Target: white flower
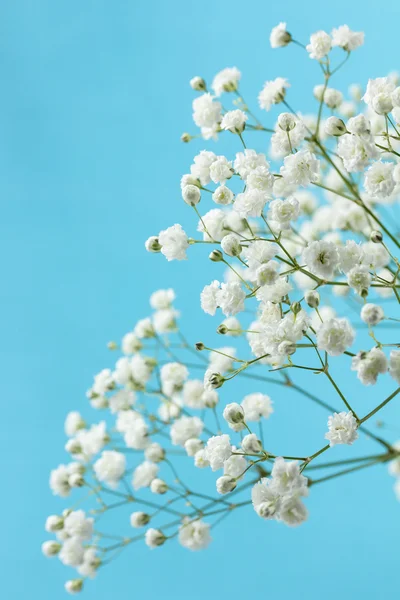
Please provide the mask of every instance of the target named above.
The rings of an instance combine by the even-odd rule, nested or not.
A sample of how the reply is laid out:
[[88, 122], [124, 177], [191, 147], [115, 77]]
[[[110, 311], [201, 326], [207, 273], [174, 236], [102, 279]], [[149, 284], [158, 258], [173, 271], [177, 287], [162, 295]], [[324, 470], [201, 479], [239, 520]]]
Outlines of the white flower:
[[282, 166], [280, 171], [282, 175], [288, 183], [297, 185], [306, 186], [311, 182], [317, 182], [319, 175], [319, 160], [308, 150], [300, 150], [298, 153], [286, 156], [284, 160], [284, 165]]
[[139, 528], [149, 523], [150, 519], [150, 516], [146, 513], [139, 511], [138, 511], [131, 514], [130, 519], [131, 526], [135, 528]]
[[358, 244], [353, 240], [347, 240], [345, 246], [341, 246], [338, 248], [339, 258], [339, 268], [343, 273], [347, 273], [356, 266], [358, 266], [363, 260], [364, 256], [364, 252], [362, 246]]
[[394, 163], [388, 162], [377, 161], [370, 166], [366, 172], [364, 180], [364, 186], [368, 194], [370, 194], [373, 198], [382, 199], [386, 198], [391, 195], [395, 187], [395, 182], [393, 177]]
[[358, 172], [363, 170], [368, 164], [370, 160], [378, 156], [377, 148], [371, 135], [365, 134], [361, 136], [357, 135], [344, 135], [339, 138], [338, 142], [337, 153], [343, 161], [345, 169], [349, 172]]
[[284, 47], [289, 44], [292, 38], [290, 33], [286, 29], [286, 23], [282, 22], [275, 26], [272, 30], [270, 36], [270, 43], [272, 48]]
[[328, 88], [325, 90], [324, 97], [324, 102], [329, 108], [333, 109], [337, 108], [341, 105], [343, 98], [343, 94], [338, 90], [332, 88]]
[[144, 462], [138, 465], [134, 471], [133, 474], [132, 484], [135, 490], [145, 487], [149, 487], [152, 481], [156, 478], [159, 468], [157, 464], [148, 461], [144, 461]]
[[190, 169], [191, 173], [194, 177], [200, 181], [201, 185], [205, 186], [211, 181], [210, 174], [210, 170], [211, 164], [215, 161], [217, 157], [214, 153], [209, 151], [203, 150], [198, 155], [194, 157], [194, 163]]
[[134, 333], [139, 339], [148, 338], [154, 337], [154, 328], [150, 318], [145, 318], [139, 320], [136, 324], [134, 329]]
[[274, 465], [271, 472], [271, 477], [275, 487], [281, 495], [288, 494], [297, 494], [303, 496], [308, 496], [308, 482], [306, 477], [301, 474], [298, 461], [286, 461], [281, 457], [277, 457], [274, 462]]
[[225, 254], [229, 256], [239, 256], [242, 250], [242, 247], [240, 242], [240, 238], [236, 233], [231, 233], [224, 237], [221, 242], [221, 247]]
[[377, 382], [377, 378], [380, 373], [386, 373], [388, 369], [388, 361], [383, 351], [378, 348], [374, 348], [368, 352], [361, 352], [352, 358], [352, 370], [357, 371], [357, 378], [365, 385], [372, 385]]
[[200, 520], [194, 520], [182, 524], [179, 528], [179, 533], [178, 538], [181, 545], [190, 550], [195, 551], [203, 549], [207, 547], [211, 541], [210, 530], [210, 526], [202, 521]]
[[400, 351], [396, 350], [392, 350], [390, 353], [389, 368], [389, 372], [392, 378], [399, 384], [400, 384]]
[[241, 75], [240, 71], [235, 67], [230, 68], [226, 68], [219, 72], [214, 78], [212, 82], [211, 86], [216, 96], [220, 96], [224, 92], [232, 92], [237, 90]]
[[230, 403], [225, 406], [223, 413], [223, 417], [224, 417], [228, 424], [233, 425], [243, 422], [244, 418], [244, 411], [241, 406], [237, 403]]
[[237, 134], [242, 133], [245, 127], [245, 124], [248, 119], [247, 115], [242, 110], [236, 109], [237, 110], [227, 111], [223, 117], [220, 125], [221, 129], [227, 130]]
[[244, 302], [246, 295], [239, 282], [231, 282], [229, 283], [222, 283], [221, 288], [217, 293], [217, 303], [221, 308], [224, 315], [227, 316], [235, 315], [244, 309]]
[[198, 417], [194, 417], [182, 416], [173, 423], [170, 430], [171, 439], [173, 444], [183, 446], [187, 440], [192, 438], [196, 438], [200, 436], [203, 430], [204, 424], [202, 420]]
[[71, 437], [75, 435], [79, 429], [85, 428], [85, 422], [79, 412], [75, 411], [68, 413], [64, 426], [65, 432], [68, 437]]
[[189, 245], [188, 238], [185, 232], [180, 224], [176, 224], [162, 231], [161, 231], [158, 238], [161, 246], [161, 251], [168, 261], [175, 260], [183, 260], [187, 258], [186, 251]]
[[349, 322], [346, 318], [333, 318], [322, 323], [317, 332], [317, 345], [320, 350], [324, 350], [331, 356], [338, 356], [344, 353], [347, 347], [351, 346], [354, 340], [355, 333]]
[[334, 413], [333, 416], [329, 416], [328, 421], [328, 427], [329, 431], [325, 434], [325, 439], [329, 440], [330, 447], [340, 444], [346, 444], [351, 445], [358, 437], [357, 422], [352, 412], [342, 412], [340, 413]]
[[170, 289], [161, 289], [151, 294], [150, 299], [150, 305], [153, 309], [158, 310], [168, 309], [171, 305], [175, 299], [175, 293], [173, 289], [169, 288]]
[[259, 453], [262, 449], [262, 444], [255, 433], [251, 433], [244, 436], [241, 442], [241, 446], [244, 452], [250, 454], [255, 453]]
[[309, 52], [310, 58], [320, 60], [328, 54], [331, 49], [332, 43], [331, 37], [326, 32], [321, 30], [315, 33], [310, 36], [310, 43], [306, 47], [307, 51]]
[[237, 195], [233, 206], [235, 211], [236, 211], [243, 217], [254, 216], [252, 217], [260, 216], [270, 196], [265, 192], [255, 188], [246, 190], [246, 191]]
[[273, 104], [276, 104], [282, 102], [285, 96], [286, 90], [290, 85], [286, 79], [279, 77], [274, 80], [266, 82], [258, 97], [259, 104], [262, 109], [269, 111]]
[[64, 465], [60, 465], [57, 469], [53, 469], [50, 474], [50, 488], [54, 495], [58, 496], [65, 497], [69, 495], [71, 491], [71, 487], [69, 483], [69, 478], [70, 474], [67, 467]]
[[271, 484], [271, 480], [263, 479], [255, 484], [252, 489], [251, 495], [254, 509], [259, 516], [266, 519], [272, 519], [277, 516], [281, 503], [281, 495], [277, 489]]
[[244, 410], [245, 416], [245, 421], [259, 421], [261, 417], [268, 418], [273, 413], [272, 402], [269, 396], [261, 393], [255, 393], [245, 396], [241, 404], [241, 405]]
[[94, 464], [94, 470], [98, 480], [107, 483], [110, 487], [115, 488], [118, 486], [119, 481], [125, 472], [126, 466], [126, 459], [124, 454], [116, 451], [103, 451], [101, 456]]
[[375, 326], [385, 318], [384, 311], [382, 307], [378, 305], [370, 303], [367, 303], [362, 307], [360, 315], [362, 320], [367, 324], [371, 326]]
[[279, 518], [287, 525], [291, 526], [295, 526], [299, 525], [305, 521], [308, 516], [308, 512], [304, 504], [300, 499], [295, 497], [286, 498], [282, 501], [279, 512]]
[[133, 354], [141, 349], [142, 345], [139, 339], [135, 336], [133, 332], [128, 332], [122, 339], [121, 348], [123, 353], [127, 355]]
[[234, 162], [234, 167], [235, 171], [239, 174], [241, 178], [245, 181], [250, 173], [255, 169], [260, 166], [266, 167], [268, 170], [269, 165], [264, 154], [258, 154], [255, 150], [249, 149], [245, 149], [244, 152], [236, 153], [236, 158]]
[[92, 578], [96, 576], [97, 570], [101, 564], [101, 559], [97, 556], [97, 552], [96, 548], [87, 548], [84, 552], [83, 560], [81, 565], [79, 565], [78, 570], [79, 574], [84, 577], [88, 577]]
[[294, 221], [298, 218], [300, 209], [299, 204], [295, 197], [290, 197], [284, 200], [277, 199], [270, 202], [269, 206], [268, 219], [274, 221], [279, 224], [279, 228], [282, 230], [286, 229], [290, 229], [290, 222]]
[[[228, 475], [235, 478], [240, 478], [244, 472], [247, 466], [247, 462], [245, 457], [241, 456], [238, 454], [232, 454], [224, 463], [224, 475]], [[232, 450], [234, 453], [237, 449], [233, 446]]]
[[361, 265], [357, 265], [350, 270], [347, 275], [347, 281], [350, 287], [356, 291], [359, 295], [363, 296], [368, 290], [370, 286], [372, 279], [367, 267]]
[[328, 280], [332, 278], [339, 262], [339, 254], [335, 243], [322, 240], [309, 243], [307, 247], [303, 252], [302, 259], [310, 272], [325, 280]]
[[166, 538], [163, 533], [159, 530], [157, 529], [151, 528], [146, 531], [145, 536], [145, 542], [148, 547], [152, 549], [157, 547], [163, 545], [166, 540]]
[[88, 540], [92, 537], [93, 531], [93, 518], [86, 518], [86, 513], [82, 510], [77, 510], [69, 513], [64, 520], [64, 530], [68, 535], [69, 537], [77, 539], [81, 541]]
[[112, 388], [113, 382], [112, 375], [110, 369], [103, 369], [101, 372], [94, 376], [94, 383], [92, 387], [93, 392], [99, 395], [104, 395], [108, 390]]
[[75, 538], [66, 539], [59, 554], [59, 558], [64, 565], [73, 567], [77, 567], [83, 562], [84, 554], [84, 548], [81, 539], [73, 537]]
[[206, 93], [194, 99], [192, 104], [193, 110], [193, 119], [196, 125], [201, 128], [213, 129], [221, 121], [221, 109], [222, 107], [220, 102], [214, 100], [213, 95]]
[[228, 161], [225, 156], [218, 156], [212, 163], [210, 167], [210, 176], [212, 181], [215, 183], [225, 184], [226, 180], [231, 178], [233, 174], [232, 165], [231, 161]]
[[216, 484], [217, 492], [222, 495], [228, 493], [232, 491], [236, 488], [236, 479], [228, 475], [224, 475], [217, 479]]
[[194, 457], [194, 463], [197, 468], [206, 468], [211, 465], [210, 464], [207, 458], [207, 454], [205, 449], [199, 449], [201, 450], [197, 451]]
[[197, 185], [186, 185], [182, 190], [182, 197], [185, 203], [191, 206], [194, 206], [200, 202], [201, 197], [201, 193]]
[[232, 449], [229, 436], [226, 434], [218, 436], [214, 436], [208, 439], [205, 449], [205, 454], [206, 458], [210, 464], [212, 470], [215, 471], [223, 467], [226, 460], [230, 457], [232, 453]]
[[273, 187], [274, 181], [274, 177], [271, 173], [268, 167], [264, 166], [259, 166], [254, 169], [250, 171], [247, 177], [246, 183], [248, 189], [256, 189], [265, 192], [271, 192]]
[[396, 84], [388, 77], [380, 77], [382, 78], [369, 79], [366, 91], [362, 99], [366, 102], [371, 109], [376, 111], [377, 107], [379, 111], [383, 104], [389, 113], [393, 107], [391, 96], [392, 92], [395, 90]]
[[219, 209], [212, 209], [205, 214], [199, 222], [197, 229], [198, 231], [203, 232], [203, 236], [204, 240], [209, 241], [220, 241], [227, 232], [224, 229], [226, 214], [223, 210]]
[[59, 552], [61, 548], [61, 544], [53, 540], [51, 540], [43, 543], [41, 547], [43, 555], [47, 557], [51, 557], [56, 556]]
[[162, 366], [160, 371], [160, 375], [162, 386], [163, 393], [167, 396], [171, 396], [178, 391], [182, 389], [183, 384], [187, 379], [189, 375], [188, 369], [184, 364], [176, 362], [168, 363]]
[[200, 296], [201, 306], [204, 312], [211, 315], [215, 315], [216, 310], [218, 306], [218, 293], [220, 289], [220, 281], [215, 280], [210, 284], [205, 286], [202, 291]]
[[332, 30], [332, 46], [336, 46], [340, 47], [349, 52], [354, 50], [363, 45], [364, 41], [364, 32], [355, 32], [351, 31], [347, 25], [344, 25]]
[[230, 189], [223, 185], [221, 185], [216, 189], [212, 195], [212, 198], [215, 203], [223, 205], [227, 205], [232, 203], [234, 196], [233, 192]]

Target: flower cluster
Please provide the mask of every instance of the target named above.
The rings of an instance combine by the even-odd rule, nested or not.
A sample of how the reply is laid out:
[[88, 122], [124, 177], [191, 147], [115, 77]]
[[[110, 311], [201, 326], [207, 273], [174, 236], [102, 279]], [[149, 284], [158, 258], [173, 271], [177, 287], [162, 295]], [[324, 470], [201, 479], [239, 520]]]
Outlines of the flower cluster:
[[[230, 339], [218, 348], [206, 344], [207, 334], [193, 346], [180, 331], [173, 290], [157, 290], [149, 300], [154, 313], [138, 322], [119, 344], [110, 343], [110, 350], [122, 350], [113, 367], [100, 370], [87, 394], [91, 406], [105, 416], [91, 425], [79, 411], [69, 413], [65, 423], [67, 463], [60, 465], [49, 475], [52, 493], [67, 498], [83, 487], [97, 503], [86, 512], [72, 508], [48, 518], [45, 529], [57, 537], [42, 544], [45, 556], [58, 555], [63, 564], [77, 569], [77, 576], [66, 583], [67, 592], [75, 593], [122, 549], [141, 539], [152, 550], [176, 538], [183, 547], [198, 551], [211, 543], [210, 529], [224, 516], [251, 504], [259, 517], [297, 527], [308, 518], [304, 500], [312, 486], [362, 468], [390, 461], [390, 471], [400, 479], [400, 447], [389, 443], [371, 430], [368, 421], [399, 394], [400, 386], [367, 412], [360, 397], [351, 397], [335, 382], [335, 365], [346, 372], [353, 385], [374, 386], [400, 384], [400, 351], [397, 343], [386, 343], [385, 324], [395, 328], [398, 319], [400, 262], [396, 256], [400, 245], [391, 210], [400, 196], [400, 91], [395, 74], [368, 81], [365, 89], [353, 84], [346, 95], [330, 85], [333, 77], [364, 40], [364, 35], [343, 25], [329, 32], [313, 32], [307, 45], [301, 44], [281, 22], [270, 34], [272, 49], [295, 44], [320, 68], [322, 83], [314, 88], [315, 114], [304, 115], [292, 109], [290, 81], [282, 77], [265, 82], [258, 95], [260, 118], [250, 109], [240, 90], [241, 72], [234, 66], [216, 74], [209, 89], [204, 77], [195, 76], [189, 83], [198, 95], [193, 102], [193, 119], [199, 135], [183, 134], [182, 141], [217, 139], [229, 135], [235, 149], [227, 156], [208, 150], [199, 151], [181, 180], [181, 194], [187, 209], [194, 212], [197, 232], [191, 236], [177, 223], [148, 238], [144, 247], [153, 254], [161, 253], [168, 261], [188, 259], [194, 248], [209, 248], [210, 267], [217, 273], [204, 282], [199, 301], [203, 312], [218, 319], [217, 333]], [[321, 421], [318, 449], [310, 448], [307, 439], [296, 456], [283, 454], [272, 447], [263, 430], [279, 404], [269, 384], [292, 390], [329, 411], [330, 417]], [[379, 446], [383, 453], [324, 463], [318, 459], [337, 445], [352, 446], [362, 433]], [[103, 516], [117, 508], [129, 510], [122, 520], [135, 534], [110, 535], [102, 530]], [[253, 378], [260, 387], [238, 398], [229, 382], [236, 378]], [[187, 460], [197, 475], [187, 485], [178, 474], [178, 461]], [[304, 387], [295, 378], [301, 369], [319, 383]], [[319, 397], [317, 387], [324, 380], [333, 398]], [[368, 348], [360, 348], [360, 329], [369, 332]], [[260, 149], [248, 140], [257, 134], [263, 136]], [[329, 474], [315, 477], [312, 469], [326, 469]], [[226, 110], [226, 96], [234, 98], [232, 110]], [[228, 388], [229, 404], [222, 399]], [[262, 123], [267, 112], [271, 124]]]

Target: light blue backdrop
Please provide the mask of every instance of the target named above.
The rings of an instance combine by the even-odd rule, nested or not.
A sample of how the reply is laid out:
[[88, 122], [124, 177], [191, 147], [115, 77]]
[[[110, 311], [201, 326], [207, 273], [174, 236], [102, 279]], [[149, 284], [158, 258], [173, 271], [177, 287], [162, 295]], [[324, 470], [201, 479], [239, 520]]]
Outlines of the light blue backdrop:
[[[105, 343], [127, 331], [137, 317], [147, 315], [147, 298], [154, 289], [172, 285], [177, 291], [186, 333], [194, 342], [198, 329], [211, 332], [215, 323], [199, 311], [198, 294], [209, 275], [210, 264], [194, 251], [188, 264], [170, 264], [143, 251], [145, 237], [174, 222], [193, 223], [190, 212], [180, 200], [179, 179], [204, 143], [181, 144], [180, 132], [192, 129], [190, 77], [200, 74], [209, 79], [220, 68], [236, 65], [244, 72], [243, 93], [253, 100], [265, 80], [281, 75], [290, 78], [299, 109], [311, 107], [310, 87], [319, 81], [318, 69], [295, 47], [272, 52], [268, 40], [271, 27], [284, 19], [297, 38], [305, 42], [310, 32], [343, 24], [366, 31], [366, 46], [354, 54], [351, 67], [340, 76], [344, 87], [351, 81], [350, 70], [361, 83], [399, 67], [397, 47], [400, 7], [396, 0], [381, 4], [339, 0], [333, 3], [289, 0], [283, 2], [224, 0], [182, 0], [134, 2], [17, 0], [0, 6], [0, 194], [1, 200], [0, 241], [2, 248], [1, 324], [2, 406], [0, 429], [2, 495], [0, 500], [1, 538], [0, 551], [1, 597], [10, 600], [64, 598], [63, 583], [69, 572], [57, 562], [45, 561], [40, 552], [45, 517], [63, 505], [48, 492], [48, 471], [63, 460], [63, 417], [69, 409], [87, 410], [85, 394], [93, 373], [109, 363]], [[86, 588], [85, 598], [100, 600], [112, 597], [182, 600], [252, 597], [282, 599], [390, 598], [398, 594], [398, 555], [400, 510], [384, 467], [316, 488], [307, 503], [311, 513], [310, 522], [296, 530], [260, 521], [250, 509], [215, 531], [215, 541], [207, 552], [193, 555], [174, 544], [153, 553], [137, 544]], [[310, 448], [316, 448], [325, 425], [326, 413], [304, 404], [308, 416], [297, 424], [301, 408], [278, 389], [268, 390], [280, 407], [275, 421], [269, 425], [273, 444], [300, 442], [309, 431]], [[385, 417], [399, 423], [400, 412], [394, 405], [386, 410]], [[341, 380], [350, 394], [355, 377], [347, 373]], [[328, 401], [335, 401], [330, 389], [321, 388]]]

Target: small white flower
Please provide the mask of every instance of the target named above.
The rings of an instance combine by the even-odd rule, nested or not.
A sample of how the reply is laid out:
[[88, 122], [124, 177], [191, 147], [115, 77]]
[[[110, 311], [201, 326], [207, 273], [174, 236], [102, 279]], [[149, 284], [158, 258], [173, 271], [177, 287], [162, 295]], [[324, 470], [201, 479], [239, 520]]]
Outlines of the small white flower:
[[211, 541], [210, 530], [210, 525], [198, 519], [197, 520], [185, 522], [179, 527], [179, 533], [178, 538], [181, 545], [186, 548], [193, 551], [201, 550], [207, 547]]
[[332, 30], [332, 46], [336, 46], [340, 47], [349, 52], [354, 50], [363, 45], [364, 41], [364, 32], [355, 32], [351, 31], [347, 25], [344, 25]]
[[306, 48], [309, 53], [310, 58], [314, 59], [319, 60], [323, 58], [328, 54], [331, 49], [332, 44], [332, 40], [330, 36], [326, 32], [321, 30], [315, 33], [310, 36], [310, 42]]
[[284, 47], [289, 44], [292, 38], [290, 33], [286, 29], [286, 23], [282, 22], [275, 26], [272, 30], [270, 36], [270, 43], [272, 48]]
[[245, 421], [259, 421], [261, 417], [268, 418], [273, 413], [272, 402], [269, 396], [261, 393], [255, 393], [245, 396], [241, 404], [244, 411], [244, 415]]
[[351, 445], [358, 437], [357, 422], [352, 412], [342, 412], [340, 413], [335, 413], [328, 418], [328, 427], [329, 431], [325, 434], [325, 439], [329, 440], [330, 446], [341, 444], [346, 444]]
[[269, 111], [272, 105], [279, 103], [283, 101], [285, 96], [286, 90], [290, 85], [286, 79], [279, 77], [272, 81], [267, 81], [264, 86], [258, 97], [259, 104], [262, 109]]
[[317, 343], [318, 349], [326, 351], [330, 356], [338, 356], [344, 353], [347, 348], [353, 344], [355, 333], [347, 319], [343, 318], [333, 318], [323, 322], [317, 332]]
[[214, 471], [219, 469], [223, 467], [225, 461], [230, 457], [232, 453], [232, 449], [229, 436], [226, 434], [218, 436], [214, 436], [209, 439], [205, 448], [206, 452], [206, 457], [210, 464], [212, 470]]
[[180, 224], [176, 224], [160, 232], [158, 237], [162, 254], [166, 257], [168, 261], [175, 260], [183, 260], [187, 258], [186, 251], [189, 245], [188, 237]]
[[242, 133], [245, 127], [245, 124], [248, 119], [247, 115], [241, 110], [237, 109], [230, 111], [226, 112], [222, 120], [220, 125], [221, 129], [227, 130], [237, 134]]

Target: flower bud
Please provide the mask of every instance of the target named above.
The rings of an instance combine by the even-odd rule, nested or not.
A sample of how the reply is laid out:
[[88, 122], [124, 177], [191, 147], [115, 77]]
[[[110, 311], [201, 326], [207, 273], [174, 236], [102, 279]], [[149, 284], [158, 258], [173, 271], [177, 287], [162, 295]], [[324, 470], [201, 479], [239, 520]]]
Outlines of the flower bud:
[[204, 350], [205, 346], [202, 342], [199, 342], [195, 344], [195, 347], [197, 351], [201, 351]]
[[210, 260], [214, 262], [219, 262], [223, 260], [223, 254], [218, 250], [214, 250], [210, 253], [209, 258]]
[[281, 113], [278, 117], [278, 124], [280, 128], [284, 131], [288, 132], [292, 130], [296, 127], [296, 121], [294, 116], [290, 113]]
[[226, 325], [225, 324], [221, 324], [216, 330], [218, 334], [225, 335], [228, 331], [228, 329]]
[[181, 135], [181, 141], [185, 143], [189, 143], [193, 138], [192, 137], [189, 133], [185, 132]]
[[42, 547], [42, 553], [47, 557], [52, 557], [57, 555], [62, 547], [61, 544], [53, 540], [51, 540], [43, 543], [41, 549]]
[[216, 389], [222, 386], [225, 380], [223, 376], [219, 373], [215, 372], [217, 373], [211, 373], [208, 378], [208, 381], [210, 385], [213, 389]]
[[376, 230], [375, 230], [371, 232], [370, 236], [370, 240], [374, 243], [381, 243], [383, 240], [383, 235], [380, 231]]
[[61, 517], [57, 515], [52, 515], [47, 518], [45, 526], [46, 531], [54, 533], [55, 532], [62, 530], [64, 526], [64, 519]]
[[152, 236], [147, 239], [145, 243], [145, 247], [147, 251], [153, 253], [157, 253], [161, 251], [161, 246], [159, 243], [158, 237], [156, 236]]
[[315, 290], [310, 290], [306, 292], [305, 293], [304, 297], [307, 304], [310, 308], [316, 308], [319, 306], [320, 302], [320, 297], [319, 293]]
[[243, 422], [244, 418], [244, 411], [242, 407], [237, 403], [229, 403], [225, 408], [223, 412], [223, 417], [228, 423], [235, 424]]
[[150, 489], [152, 493], [159, 494], [163, 494], [167, 492], [168, 488], [168, 486], [166, 482], [159, 478], [154, 478], [156, 479], [153, 479], [150, 485]]
[[164, 544], [167, 538], [165, 536], [161, 531], [156, 529], [151, 528], [146, 531], [145, 536], [145, 542], [150, 548], [154, 548], [160, 546]]
[[232, 233], [224, 237], [221, 242], [221, 246], [226, 255], [233, 256], [239, 256], [242, 250], [242, 247], [240, 243], [240, 238], [236, 234]]
[[65, 583], [65, 588], [68, 593], [73, 594], [77, 593], [81, 591], [83, 587], [83, 579], [77, 579], [73, 580], [70, 580]]
[[253, 434], [247, 434], [243, 439], [241, 443], [242, 450], [246, 453], [259, 453], [262, 449], [262, 445], [261, 441], [257, 438], [256, 434], [252, 433]]
[[261, 518], [268, 519], [273, 517], [275, 513], [275, 510], [273, 506], [270, 502], [263, 502], [258, 506], [257, 511], [257, 513]]
[[151, 444], [146, 448], [144, 453], [145, 455], [146, 460], [156, 463], [161, 462], [165, 457], [165, 451], [161, 446], [161, 445], [155, 442]]
[[332, 116], [326, 120], [324, 128], [327, 135], [336, 136], [340, 136], [346, 133], [346, 126], [342, 119]]
[[301, 305], [299, 302], [293, 302], [290, 308], [292, 312], [296, 315], [302, 310]]
[[202, 77], [198, 76], [194, 76], [190, 81], [190, 85], [193, 90], [198, 91], [205, 91], [206, 89], [206, 84], [205, 80]]
[[376, 325], [385, 318], [384, 311], [381, 306], [371, 303], [367, 303], [362, 307], [360, 316], [363, 321], [370, 326], [374, 326]]
[[226, 475], [224, 475], [217, 479], [216, 484], [217, 492], [220, 494], [224, 494], [228, 493], [232, 491], [236, 488], [236, 481], [233, 477]]
[[151, 517], [146, 513], [139, 511], [135, 512], [133, 512], [130, 517], [130, 522], [132, 527], [137, 528], [139, 528], [149, 523]]
[[182, 197], [185, 203], [191, 206], [195, 206], [200, 202], [201, 196], [200, 190], [197, 185], [188, 185], [184, 186], [182, 190]]

